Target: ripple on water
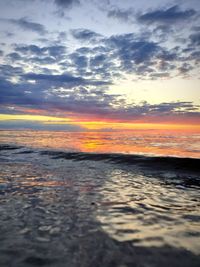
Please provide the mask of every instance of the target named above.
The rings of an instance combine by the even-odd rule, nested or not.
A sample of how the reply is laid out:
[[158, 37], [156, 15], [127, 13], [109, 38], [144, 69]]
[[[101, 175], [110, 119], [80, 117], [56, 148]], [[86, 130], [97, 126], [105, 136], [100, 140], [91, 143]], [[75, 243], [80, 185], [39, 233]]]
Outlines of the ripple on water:
[[[191, 258], [200, 251], [200, 228], [199, 224], [200, 198], [198, 188], [188, 187], [177, 188], [172, 176], [168, 177], [155, 175], [146, 171], [140, 171], [132, 166], [120, 165], [102, 161], [78, 161], [58, 159], [53, 159], [48, 155], [41, 155], [29, 161], [17, 154], [18, 160], [0, 163], [0, 212], [1, 216], [0, 223], [0, 252], [2, 256], [0, 260], [1, 266], [11, 266], [11, 258], [15, 261], [17, 267], [32, 266], [80, 266], [84, 262], [83, 266], [130, 266], [134, 262], [139, 266], [150, 266], [155, 259], [155, 254], [159, 253], [158, 262], [153, 266], [164, 266], [168, 259], [168, 255], [174, 255], [174, 262], [177, 255], [185, 259], [181, 262], [181, 266], [191, 267], [185, 264], [187, 258], [192, 262]], [[151, 255], [148, 262], [146, 254]], [[181, 185], [181, 176], [177, 181]]]
[[[124, 175], [124, 172], [114, 171], [110, 177], [105, 183], [101, 192], [108, 202], [113, 203], [112, 205], [100, 206], [98, 213], [98, 219], [103, 223], [103, 229], [107, 232], [114, 238], [119, 241], [133, 241], [134, 244], [145, 246], [162, 246], [169, 245], [179, 247], [183, 247], [199, 254], [200, 248], [196, 241], [193, 244], [191, 235], [187, 234], [192, 229], [196, 229], [196, 234], [200, 232], [200, 225], [196, 226], [200, 219], [199, 215], [200, 205], [198, 192], [192, 189], [188, 190], [180, 190], [172, 185], [167, 184], [162, 180], [151, 177], [149, 180], [145, 175], [140, 175], [132, 173]], [[119, 205], [113, 202], [117, 200], [124, 200], [125, 205]], [[196, 240], [200, 241], [199, 234], [195, 235]], [[113, 193], [108, 190], [112, 186]], [[182, 233], [185, 233], [184, 238]], [[197, 200], [194, 196], [198, 198]]]

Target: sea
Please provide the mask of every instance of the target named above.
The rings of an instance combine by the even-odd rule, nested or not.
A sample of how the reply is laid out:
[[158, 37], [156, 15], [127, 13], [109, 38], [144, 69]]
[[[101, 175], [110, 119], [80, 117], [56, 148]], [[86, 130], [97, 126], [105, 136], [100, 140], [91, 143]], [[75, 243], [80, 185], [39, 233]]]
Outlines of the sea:
[[67, 132], [19, 130], [0, 130], [0, 266], [24, 267], [29, 266], [82, 267], [169, 267], [200, 267], [200, 133], [188, 130], [145, 130], [106, 132]]

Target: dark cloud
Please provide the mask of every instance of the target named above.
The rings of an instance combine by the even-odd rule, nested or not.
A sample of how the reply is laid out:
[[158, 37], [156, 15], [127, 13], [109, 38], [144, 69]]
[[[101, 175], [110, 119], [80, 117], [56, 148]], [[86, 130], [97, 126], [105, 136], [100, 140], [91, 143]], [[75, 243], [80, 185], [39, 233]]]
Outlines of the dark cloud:
[[118, 77], [120, 77], [119, 70], [117, 66], [113, 63], [113, 59], [111, 54], [107, 53], [102, 53], [96, 52], [98, 53], [91, 53], [94, 55], [89, 57], [89, 63], [90, 71], [94, 74], [92, 75], [97, 75], [101, 77], [102, 79], [107, 80], [112, 80], [115, 75], [118, 74]]
[[150, 111], [153, 112], [162, 112], [166, 113], [170, 115], [171, 112], [176, 113], [185, 113], [189, 112], [198, 111], [199, 107], [198, 105], [195, 105], [191, 102], [181, 102], [181, 101], [179, 102], [163, 103], [154, 105], [150, 105]]
[[120, 61], [120, 66], [121, 70], [129, 72], [137, 72], [137, 67], [141, 64], [145, 64], [146, 66], [150, 66], [155, 63], [152, 62], [155, 58], [162, 50], [160, 46], [157, 43], [144, 40], [145, 39], [139, 39], [133, 34], [123, 34], [125, 35], [120, 35], [112, 36], [106, 40], [106, 42], [113, 50], [114, 57], [119, 59]]
[[[42, 75], [28, 74], [23, 76], [27, 79], [25, 79], [19, 83], [15, 84], [9, 81], [4, 80], [0, 80], [0, 89], [1, 99], [0, 97], [1, 110], [4, 114], [8, 112], [8, 107], [17, 107], [17, 109], [13, 108], [10, 112], [14, 114], [19, 114], [20, 110], [24, 110], [25, 113], [29, 112], [29, 109], [36, 109], [40, 114], [51, 115], [60, 114], [60, 117], [67, 112], [72, 112], [72, 117], [77, 115], [90, 117], [91, 119], [97, 117], [102, 119], [106, 117], [121, 122], [125, 121], [129, 122], [133, 121], [149, 119], [150, 116], [152, 120], [158, 121], [167, 116], [175, 116], [178, 118], [183, 116], [200, 118], [200, 113], [198, 112], [199, 106], [195, 106], [192, 102], [178, 102], [154, 104], [154, 105], [144, 102], [140, 104], [126, 104], [126, 100], [118, 95], [107, 94], [105, 89], [102, 84], [86, 83], [85, 80], [67, 75]], [[31, 85], [25, 80], [33, 79], [37, 82]], [[72, 88], [63, 85], [70, 83], [74, 83]], [[61, 81], [62, 87], [59, 86]], [[112, 108], [114, 104], [116, 108]]]
[[[7, 57], [9, 59], [13, 62], [19, 62], [23, 64], [27, 63], [33, 63], [37, 65], [56, 64], [58, 61], [55, 55], [53, 56], [55, 57], [51, 56], [50, 57], [47, 53], [46, 55], [42, 53], [41, 52], [37, 53], [34, 52], [33, 54], [29, 51], [31, 53], [28, 53], [27, 48], [21, 48], [16, 50], [20, 51], [20, 53], [15, 52], [11, 53], [8, 54]], [[58, 56], [61, 57], [61, 56], [58, 52]], [[24, 51], [24, 53], [21, 52]]]
[[15, 50], [18, 52], [22, 53], [28, 55], [26, 54], [30, 54], [33, 55], [31, 54], [42, 55], [45, 51], [43, 49], [35, 45], [28, 45], [24, 46], [16, 46]]
[[19, 62], [24, 63], [33, 63], [37, 65], [39, 67], [40, 64], [57, 64], [64, 59], [64, 58], [66, 54], [66, 47], [64, 46], [58, 45], [41, 47], [36, 45], [15, 45], [15, 53], [11, 53], [7, 56], [13, 61], [17, 61], [22, 60]]
[[14, 76], [18, 76], [22, 74], [23, 73], [23, 69], [20, 67], [14, 67], [10, 65], [6, 64], [2, 65], [0, 65], [0, 77], [5, 78], [6, 78], [6, 79]]
[[186, 20], [192, 17], [196, 14], [196, 11], [194, 9], [190, 9], [184, 10], [185, 11], [180, 10], [179, 6], [175, 5], [167, 9], [161, 9], [153, 11], [148, 12], [138, 16], [138, 20], [141, 22], [152, 23], [173, 23], [181, 21]]
[[27, 80], [42, 81], [51, 82], [61, 84], [65, 83], [72, 86], [72, 87], [82, 85], [90, 85], [99, 86], [106, 85], [110, 85], [111, 83], [104, 81], [99, 80], [85, 79], [81, 77], [76, 77], [69, 74], [54, 75], [42, 74], [29, 73], [21, 76], [22, 77]]
[[199, 106], [195, 105], [191, 102], [180, 102], [162, 103], [153, 105], [146, 102], [143, 102], [143, 103], [135, 105], [135, 104], [128, 105], [124, 107], [120, 106], [112, 112], [109, 115], [109, 117], [120, 122], [126, 121], [129, 122], [133, 122], [141, 119], [144, 121], [146, 120], [147, 122], [152, 121], [157, 121], [163, 122], [163, 118], [167, 119], [167, 117], [171, 118], [171, 120], [173, 116], [177, 120], [178, 118], [189, 117], [195, 117], [195, 118], [200, 120], [200, 117]]
[[108, 11], [107, 16], [110, 18], [114, 18], [119, 20], [123, 22], [133, 21], [134, 15], [134, 13], [132, 9], [124, 10], [125, 9], [120, 9], [116, 7]]
[[97, 41], [101, 39], [102, 37], [101, 35], [93, 31], [86, 29], [73, 29], [75, 30], [71, 30], [71, 33], [74, 38], [82, 41], [86, 41], [90, 42], [91, 41]]
[[157, 38], [158, 38], [160, 42], [164, 42], [168, 40], [169, 38], [169, 36], [173, 36], [174, 35], [174, 31], [172, 27], [168, 27], [170, 26], [167, 24], [161, 24], [154, 28], [152, 32], [151, 33], [152, 37]]
[[3, 20], [18, 26], [22, 29], [26, 31], [30, 31], [35, 32], [41, 35], [43, 35], [47, 33], [46, 29], [45, 28], [42, 24], [34, 22], [31, 21], [25, 18], [21, 18], [19, 19], [3, 19]]
[[74, 77], [70, 75], [66, 74], [60, 75], [50, 75], [44, 74], [28, 73], [29, 74], [25, 74], [22, 76], [26, 79], [39, 81], [40, 80], [52, 81], [56, 82], [73, 83], [82, 83], [84, 81], [83, 78], [78, 77]]
[[41, 57], [43, 58], [39, 57], [30, 57], [32, 58], [28, 58], [25, 60], [24, 61], [28, 63], [29, 62], [35, 63], [36, 65], [40, 64], [44, 65], [43, 64], [45, 65], [56, 64], [57, 62], [55, 58], [51, 57]]
[[60, 7], [63, 8], [70, 8], [75, 5], [79, 5], [80, 3], [80, 1], [78, 0], [54, 0], [55, 4]]
[[195, 63], [198, 64], [200, 63], [200, 51], [195, 51], [191, 53], [189, 57], [189, 60], [194, 60]]
[[180, 74], [182, 74], [184, 76], [188, 76], [188, 73], [192, 70], [193, 70], [194, 67], [191, 65], [187, 63], [183, 63], [181, 67], [179, 67]]
[[[103, 85], [102, 81], [104, 81], [104, 85], [108, 85], [116, 78], [122, 77], [124, 73], [129, 73], [133, 74], [140, 79], [157, 79], [182, 74], [184, 70], [183, 64], [186, 59], [196, 62], [195, 55], [197, 52], [193, 46], [190, 47], [190, 51], [184, 53], [182, 48], [178, 46], [171, 49], [165, 47], [158, 42], [152, 41], [150, 37], [132, 33], [115, 35], [108, 37], [104, 37], [93, 31], [85, 29], [72, 30], [72, 34], [81, 42], [84, 40], [93, 40], [100, 37], [99, 42], [90, 42], [90, 46], [83, 46], [69, 53], [65, 46], [61, 45], [46, 46], [30, 45], [14, 45], [14, 52], [8, 54], [7, 57], [10, 61], [24, 67], [31, 63], [35, 70], [33, 74], [36, 75], [33, 79], [54, 83], [71, 83], [71, 87], [75, 81], [67, 82], [65, 74], [59, 74], [60, 76], [55, 75], [61, 72], [67, 73], [76, 78], [81, 78], [79, 85], [85, 85], [86, 83], [92, 85]], [[47, 65], [55, 64], [59, 69], [52, 72], [51, 71], [43, 73], [40, 67]], [[191, 35], [188, 41], [196, 43], [198, 39]], [[41, 76], [48, 74], [54, 73], [55, 77]], [[26, 77], [20, 74], [20, 78]], [[77, 79], [75, 84], [77, 86]]]
[[101, 55], [97, 55], [91, 58], [90, 61], [90, 66], [97, 67], [103, 65], [104, 65], [104, 63], [106, 60], [106, 55], [104, 54], [99, 54]]
[[90, 77], [90, 79], [98, 79], [103, 80], [108, 82], [112, 81], [112, 76], [116, 75], [116, 71], [117, 71], [119, 75], [119, 70], [115, 64], [113, 63], [113, 59], [110, 54], [111, 48], [108, 47], [110, 46], [104, 46], [100, 41], [99, 46], [96, 45], [92, 47], [83, 47], [76, 49], [74, 53], [68, 55], [67, 60], [69, 60], [61, 63], [63, 67], [63, 71], [66, 66], [67, 66], [73, 69], [74, 73], [77, 75], [84, 77]]
[[18, 53], [14, 52], [12, 53], [10, 53], [6, 56], [10, 59], [12, 60], [10, 61], [18, 61], [22, 59], [22, 58]]
[[[106, 110], [109, 106], [110, 100], [111, 102], [113, 97], [105, 94], [99, 95], [94, 92], [92, 93], [87, 89], [82, 86], [73, 87], [73, 90], [65, 89], [54, 88], [54, 85], [50, 91], [50, 83], [45, 81], [44, 86], [41, 91], [41, 87], [36, 84], [29, 84], [25, 82], [17, 85], [10, 82], [4, 81], [5, 82], [0, 81], [0, 87], [1, 95], [0, 102], [2, 110], [4, 109], [5, 114], [8, 106], [17, 106], [16, 112], [13, 108], [13, 112], [19, 113], [19, 110], [24, 108], [41, 110], [39, 112], [51, 115], [55, 115], [55, 113], [70, 112], [88, 114], [92, 113], [93, 114], [97, 113], [102, 114], [106, 113]], [[104, 92], [103, 88], [101, 91]]]
[[15, 51], [19, 52], [23, 54], [29, 55], [46, 56], [51, 56], [55, 58], [59, 58], [63, 56], [66, 52], [66, 47], [64, 46], [58, 45], [50, 46], [40, 47], [36, 45], [28, 45], [24, 46], [16, 46]]
[[86, 55], [87, 54], [91, 53], [91, 48], [87, 47], [82, 47], [80, 48], [79, 48], [75, 51], [78, 53]]
[[178, 60], [179, 55], [178, 51], [170, 51], [162, 49], [162, 51], [158, 56], [158, 58], [165, 62], [174, 61]]
[[190, 35], [191, 44], [197, 46], [195, 45], [200, 46], [200, 31], [199, 33], [195, 33]]
[[75, 52], [71, 54], [70, 53], [69, 58], [71, 62], [71, 66], [75, 68], [77, 71], [77, 73], [84, 75], [84, 73], [87, 69], [88, 65], [88, 58], [84, 55], [85, 54], [81, 55], [78, 53]]
[[59, 45], [55, 45], [55, 46], [44, 47], [43, 49], [51, 56], [55, 58], [61, 58], [59, 57], [63, 58], [62, 57], [66, 52], [66, 47], [64, 46]]
[[149, 71], [148, 69], [149, 78], [153, 80], [156, 80], [162, 78], [169, 78], [170, 77], [170, 73], [166, 72], [168, 71], [162, 72], [156, 72], [156, 73], [152, 71]]
[[[5, 79], [4, 80], [1, 76], [0, 83], [0, 90], [2, 91], [1, 94], [1, 99], [2, 101], [3, 90], [6, 91], [7, 90], [11, 90], [9, 89], [13, 88], [13, 84]], [[4, 94], [6, 93], [5, 91]]]
[[27, 104], [31, 102], [32, 103], [34, 102], [34, 98], [32, 97], [28, 97], [25, 92], [28, 88], [27, 84], [13, 84], [13, 83], [2, 78], [1, 80], [0, 78], [0, 96], [1, 94], [0, 101], [0, 105], [2, 106], [6, 105], [5, 106], [12, 104], [10, 105], [23, 105], [24, 103], [28, 103]]

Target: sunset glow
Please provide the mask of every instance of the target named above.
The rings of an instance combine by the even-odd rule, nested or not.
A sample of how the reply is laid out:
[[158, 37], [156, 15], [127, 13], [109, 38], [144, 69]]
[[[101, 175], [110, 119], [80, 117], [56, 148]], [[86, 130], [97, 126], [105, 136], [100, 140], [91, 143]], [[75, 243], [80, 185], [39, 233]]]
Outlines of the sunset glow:
[[200, 0], [15, 0], [0, 0], [0, 267], [52, 266], [57, 267], [124, 267], [128, 266], [155, 267], [200, 267], [200, 193], [200, 48]]
[[[181, 1], [177, 4], [167, 1], [134, 1], [128, 0], [124, 2], [118, 1], [107, 1], [55, 0], [50, 0], [48, 6], [41, 0], [29, 1], [19, 0], [8, 2], [3, 0], [0, 4], [1, 16], [0, 34], [2, 42], [0, 46], [0, 129], [28, 129], [78, 131], [99, 131], [149, 129], [192, 129], [199, 130], [200, 120], [199, 59], [199, 15], [200, 9], [199, 0]], [[27, 13], [30, 8], [31, 13]]]
[[191, 124], [185, 124], [180, 122], [178, 123], [175, 122], [171, 123], [150, 123], [134, 122], [136, 123], [128, 122], [124, 122], [106, 121], [92, 121], [88, 120], [81, 121], [77, 118], [70, 119], [46, 116], [34, 115], [16, 115], [0, 114], [0, 122], [9, 121], [11, 122], [14, 121], [33, 122], [38, 122], [42, 125], [68, 125], [68, 124], [82, 127], [82, 131], [92, 130], [90, 131], [109, 130], [115, 130], [119, 131], [143, 129], [150, 130], [152, 129], [157, 130], [163, 129], [170, 130], [177, 130], [200, 131], [200, 124], [195, 123]]

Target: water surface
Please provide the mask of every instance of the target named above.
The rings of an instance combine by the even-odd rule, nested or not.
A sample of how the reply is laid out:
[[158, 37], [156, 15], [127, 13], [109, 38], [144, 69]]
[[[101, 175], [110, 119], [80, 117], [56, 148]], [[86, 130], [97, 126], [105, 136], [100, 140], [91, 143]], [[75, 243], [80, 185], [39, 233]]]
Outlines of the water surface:
[[0, 143], [10, 143], [31, 146], [37, 148], [50, 148], [59, 150], [104, 153], [115, 153], [134, 154], [157, 155], [200, 158], [200, 133], [192, 131], [158, 130], [135, 130], [137, 131], [125, 132], [62, 132], [40, 131], [0, 131]]
[[[120, 138], [119, 134], [102, 133], [95, 135], [91, 133], [59, 133], [55, 136], [50, 132], [5, 132], [1, 133], [0, 161], [0, 265], [20, 267], [31, 266], [81, 266], [85, 267], [96, 266], [122, 267], [127, 266], [160, 266], [185, 267], [200, 266], [200, 160], [197, 156], [199, 138], [198, 134], [192, 135], [193, 143], [189, 146], [189, 136], [182, 138], [182, 147], [177, 143], [175, 150], [165, 151], [164, 146], [171, 146], [176, 143], [169, 133], [165, 136], [153, 135], [145, 133], [144, 136], [125, 134], [121, 136], [121, 141], [115, 144], [116, 137]], [[193, 153], [196, 157], [187, 158], [185, 153]], [[142, 146], [145, 150], [138, 155], [137, 150]], [[168, 156], [174, 153], [178, 154], [178, 158]], [[146, 145], [142, 144], [142, 140], [146, 140]]]

